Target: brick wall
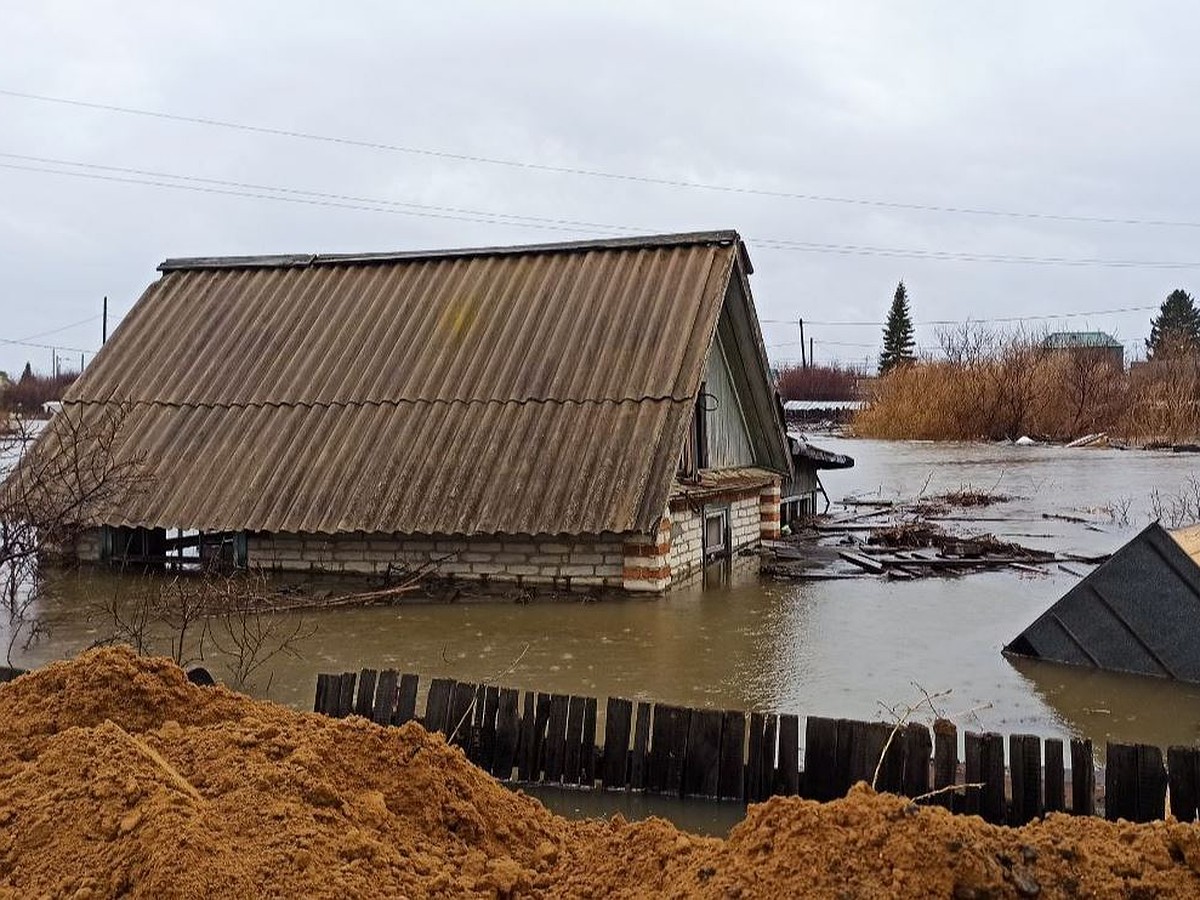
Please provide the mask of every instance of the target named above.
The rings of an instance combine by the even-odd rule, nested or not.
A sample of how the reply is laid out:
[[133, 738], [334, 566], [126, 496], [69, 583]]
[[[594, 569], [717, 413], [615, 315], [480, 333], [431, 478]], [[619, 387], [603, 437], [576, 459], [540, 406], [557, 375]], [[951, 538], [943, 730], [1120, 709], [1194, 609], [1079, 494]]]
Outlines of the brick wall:
[[436, 574], [471, 580], [490, 580], [561, 587], [622, 587], [624, 570], [623, 537], [617, 534], [572, 537], [536, 536], [427, 537], [380, 534], [305, 535], [299, 534], [250, 534], [248, 544], [249, 565], [274, 570], [349, 573], [384, 573], [391, 567], [413, 568], [436, 562]]

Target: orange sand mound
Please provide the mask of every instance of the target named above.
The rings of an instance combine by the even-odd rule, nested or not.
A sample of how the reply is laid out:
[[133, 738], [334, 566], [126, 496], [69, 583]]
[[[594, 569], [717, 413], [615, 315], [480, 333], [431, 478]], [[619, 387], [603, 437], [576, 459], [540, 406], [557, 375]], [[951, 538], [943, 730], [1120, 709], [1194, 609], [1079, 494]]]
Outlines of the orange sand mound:
[[334, 720], [252, 700], [221, 688], [194, 688], [168, 660], [138, 658], [127, 650], [106, 648], [38, 671], [0, 688], [0, 897], [423, 897], [427, 896], [666, 897], [1200, 897], [1200, 827], [1172, 823], [1138, 826], [1056, 816], [1021, 829], [1005, 829], [857, 788], [847, 799], [825, 805], [783, 797], [754, 807], [726, 840], [689, 836], [663, 820], [572, 822], [553, 815], [532, 798], [507, 790], [416, 724], [384, 730], [360, 719]]

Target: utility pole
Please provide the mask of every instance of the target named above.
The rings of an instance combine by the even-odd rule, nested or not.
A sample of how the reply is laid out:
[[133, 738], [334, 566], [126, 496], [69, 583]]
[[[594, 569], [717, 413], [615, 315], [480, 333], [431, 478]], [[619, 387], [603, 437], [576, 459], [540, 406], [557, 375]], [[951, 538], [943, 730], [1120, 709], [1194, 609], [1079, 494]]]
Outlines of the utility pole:
[[810, 335], [809, 340], [808, 363], [811, 366], [815, 366], [815, 356], [813, 348], [813, 339]]
[[808, 362], [807, 357], [805, 354], [805, 344], [804, 325], [803, 318], [799, 318], [798, 322], [799, 328], [799, 339], [802, 358], [802, 369], [808, 369]]
[[103, 298], [102, 321], [102, 345], [106, 343], [107, 337], [107, 318], [108, 310], [107, 297], [106, 294]]

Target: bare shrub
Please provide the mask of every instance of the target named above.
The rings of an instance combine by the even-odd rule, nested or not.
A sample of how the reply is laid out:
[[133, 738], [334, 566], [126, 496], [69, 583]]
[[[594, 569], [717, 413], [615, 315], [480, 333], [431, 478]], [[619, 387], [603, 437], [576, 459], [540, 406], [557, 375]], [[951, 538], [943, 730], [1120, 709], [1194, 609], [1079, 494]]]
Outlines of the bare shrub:
[[862, 376], [858, 371], [852, 368], [838, 366], [812, 366], [806, 367], [792, 366], [781, 369], [779, 377], [778, 390], [784, 400], [851, 400], [857, 398], [857, 384]]
[[58, 413], [43, 435], [39, 426], [24, 418], [13, 419], [13, 432], [2, 440], [0, 470], [11, 468], [9, 476], [0, 486], [0, 607], [8, 618], [9, 638], [5, 656], [10, 662], [16, 646], [27, 647], [45, 632], [45, 623], [34, 613], [43, 590], [42, 562], [49, 556], [70, 554], [82, 530], [87, 527], [99, 510], [122, 504], [144, 487], [146, 475], [142, 459], [120, 453], [128, 410], [118, 403], [99, 409], [68, 407]]

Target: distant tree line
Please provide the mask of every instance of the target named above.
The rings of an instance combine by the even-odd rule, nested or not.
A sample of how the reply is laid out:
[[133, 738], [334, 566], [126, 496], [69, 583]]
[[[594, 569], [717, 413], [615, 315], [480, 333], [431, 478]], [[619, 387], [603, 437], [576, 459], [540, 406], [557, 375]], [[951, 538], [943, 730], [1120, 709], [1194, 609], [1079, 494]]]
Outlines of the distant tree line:
[[78, 372], [61, 372], [57, 375], [40, 375], [33, 372], [30, 364], [27, 362], [19, 378], [13, 380], [5, 372], [0, 372], [0, 410], [11, 413], [39, 414], [47, 401], [60, 400], [70, 386], [78, 377]]

